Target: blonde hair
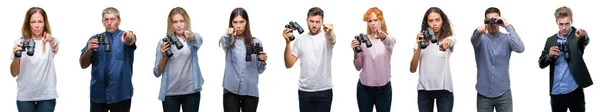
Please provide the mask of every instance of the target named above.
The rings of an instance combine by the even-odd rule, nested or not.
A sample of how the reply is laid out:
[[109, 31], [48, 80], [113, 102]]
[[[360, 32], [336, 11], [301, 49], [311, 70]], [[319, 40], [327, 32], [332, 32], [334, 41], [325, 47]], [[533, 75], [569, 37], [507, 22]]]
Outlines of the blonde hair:
[[569, 17], [571, 20], [572, 22], [573, 17], [572, 19], [573, 14], [570, 8], [569, 8], [565, 6], [564, 6], [562, 7], [561, 7], [557, 9], [556, 10], [554, 14], [555, 18], [557, 19], [567, 17]]
[[172, 27], [173, 22], [172, 20], [175, 15], [179, 14], [183, 16], [185, 21], [185, 29], [187, 30], [191, 30], [191, 21], [188, 14], [187, 13], [183, 8], [179, 7], [174, 7], [170, 12], [168, 17], [167, 34], [175, 34], [175, 32], [173, 26]]
[[[30, 24], [31, 18], [34, 14], [39, 13], [42, 15], [44, 21], [44, 25], [43, 32], [45, 32], [51, 34], [51, 29], [49, 24], [48, 17], [46, 13], [42, 8], [38, 7], [31, 7], [27, 12], [25, 16], [21, 31], [22, 35], [21, 39], [31, 39], [33, 35], [33, 31], [32, 33]], [[45, 41], [43, 44], [43, 50], [42, 50], [45, 54], [46, 43]], [[41, 35], [44, 36], [44, 34]]]
[[[371, 18], [371, 14], [374, 13], [376, 15], [377, 19], [379, 19], [381, 22], [381, 29], [384, 33], [388, 33], [387, 30], [387, 26], [386, 26], [382, 11], [376, 7], [371, 7], [373, 8], [369, 8], [365, 14], [364, 13], [363, 21], [366, 21], [370, 19]], [[367, 34], [370, 35], [374, 33], [370, 27], [367, 27]]]

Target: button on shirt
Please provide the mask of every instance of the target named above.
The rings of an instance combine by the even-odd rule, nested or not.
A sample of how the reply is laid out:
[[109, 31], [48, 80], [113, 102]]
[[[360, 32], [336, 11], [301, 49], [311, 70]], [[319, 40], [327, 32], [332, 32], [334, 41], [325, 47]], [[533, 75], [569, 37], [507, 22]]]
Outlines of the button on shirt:
[[471, 41], [474, 48], [477, 67], [477, 81], [476, 88], [479, 94], [491, 98], [497, 97], [501, 95], [510, 90], [509, 68], [509, 64], [512, 51], [514, 51], [521, 54], [524, 50], [524, 45], [520, 38], [511, 24], [510, 24], [505, 28], [508, 33], [503, 33], [499, 32], [494, 36], [487, 34], [481, 34], [475, 30], [471, 38]]
[[[129, 99], [133, 96], [132, 75], [132, 66], [134, 59], [134, 52], [136, 48], [135, 42], [132, 46], [128, 46], [120, 40], [123, 34], [123, 30], [118, 30], [111, 34], [106, 32], [102, 33], [111, 38], [110, 39], [110, 44], [111, 52], [105, 52], [104, 48], [106, 45], [99, 44], [98, 50], [92, 53], [91, 59], [92, 71], [91, 69], [90, 94], [90, 98], [92, 102], [99, 103], [106, 103], [110, 104], [119, 102], [123, 100]], [[87, 44], [81, 51], [83, 55], [88, 50]], [[93, 35], [90, 39], [96, 38]]]
[[[578, 85], [574, 79], [569, 68], [569, 66], [565, 58], [565, 52], [561, 52], [563, 51], [561, 50], [555, 64], [554, 75], [552, 89], [551, 94], [554, 95], [567, 94], [573, 91], [578, 88]], [[566, 37], [562, 37], [558, 32], [557, 35], [557, 42], [567, 42], [567, 38]], [[570, 35], [571, 33], [567, 34]]]
[[[257, 54], [250, 54], [252, 61], [246, 61], [246, 49], [244, 39], [236, 37], [233, 38], [228, 35], [221, 36], [220, 43], [226, 54], [226, 63], [224, 81], [223, 79], [224, 94], [228, 91], [234, 94], [240, 95], [244, 95], [257, 97], [259, 96], [258, 89], [258, 75], [264, 72], [267, 63], [263, 64], [259, 61], [258, 62]], [[259, 43], [262, 47], [262, 43], [257, 39], [253, 39], [255, 43]], [[231, 46], [234, 38], [236, 39], [235, 43], [235, 47]]]

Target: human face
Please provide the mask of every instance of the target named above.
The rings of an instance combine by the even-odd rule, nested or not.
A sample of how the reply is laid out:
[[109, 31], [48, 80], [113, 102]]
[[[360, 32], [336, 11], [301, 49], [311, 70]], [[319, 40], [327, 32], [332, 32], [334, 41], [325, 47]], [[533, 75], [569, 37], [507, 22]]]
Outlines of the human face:
[[[497, 24], [489, 24], [487, 30], [488, 28], [488, 32], [492, 34], [494, 34], [498, 32], [499, 30], [499, 25]], [[492, 18], [498, 18], [500, 17], [498, 13], [489, 13], [487, 14], [486, 15], [486, 20]]]
[[571, 28], [571, 25], [572, 21], [570, 17], [561, 17], [563, 18], [558, 18], [557, 17], [556, 22], [559, 28], [559, 32], [561, 36], [566, 36], [569, 32]]
[[184, 18], [181, 14], [176, 14], [172, 17], [171, 21], [173, 29], [176, 35], [183, 35], [185, 30], [187, 29], [186, 22]]
[[44, 18], [40, 12], [35, 12], [30, 18], [30, 22], [29, 20], [31, 32], [34, 34], [31, 36], [40, 37], [41, 37], [44, 31], [45, 25], [45, 23]]
[[368, 26], [371, 30], [373, 33], [377, 33], [380, 29], [381, 31], [381, 26], [382, 20], [381, 20], [378, 18], [377, 17], [375, 13], [371, 13], [371, 15], [370, 17], [367, 21]]
[[312, 35], [316, 35], [316, 34], [320, 33], [320, 31], [322, 24], [322, 16], [318, 15], [314, 15], [316, 16], [310, 16], [307, 18], [307, 22], [310, 30], [310, 34]]
[[443, 24], [443, 21], [440, 14], [436, 12], [432, 12], [428, 15], [427, 19], [427, 23], [429, 27], [429, 28], [433, 29], [435, 33], [439, 33], [439, 31], [440, 31]]
[[236, 33], [236, 35], [241, 35], [245, 30], [247, 23], [247, 21], [241, 16], [239, 15], [235, 17], [232, 22], [232, 25]]
[[107, 13], [103, 15], [103, 19], [102, 21], [105, 28], [106, 32], [110, 33], [114, 33], [117, 29], [118, 31], [118, 27], [120, 24], [120, 20], [117, 16], [116, 13]]

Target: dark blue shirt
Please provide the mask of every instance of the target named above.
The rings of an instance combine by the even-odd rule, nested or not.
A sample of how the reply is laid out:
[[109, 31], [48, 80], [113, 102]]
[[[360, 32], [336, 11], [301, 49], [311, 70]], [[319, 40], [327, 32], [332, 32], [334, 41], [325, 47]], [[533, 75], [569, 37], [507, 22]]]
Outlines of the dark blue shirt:
[[[97, 51], [92, 51], [91, 62], [92, 68], [91, 72], [90, 93], [90, 98], [92, 102], [99, 103], [105, 103], [109, 104], [118, 102], [129, 99], [133, 96], [132, 75], [133, 68], [134, 54], [136, 47], [135, 42], [132, 46], [128, 46], [120, 40], [123, 34], [123, 30], [118, 30], [111, 34], [106, 32], [101, 33], [110, 38], [110, 52], [105, 52], [104, 47], [107, 45], [99, 44]], [[88, 50], [88, 44], [82, 49], [82, 55]], [[91, 36], [90, 40], [96, 37], [95, 36]]]

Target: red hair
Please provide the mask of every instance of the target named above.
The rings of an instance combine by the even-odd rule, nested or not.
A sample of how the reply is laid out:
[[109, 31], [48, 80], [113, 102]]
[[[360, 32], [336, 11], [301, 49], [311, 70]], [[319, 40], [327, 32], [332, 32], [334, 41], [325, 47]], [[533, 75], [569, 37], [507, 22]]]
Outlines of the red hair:
[[[382, 11], [376, 7], [371, 7], [373, 8], [369, 8], [365, 14], [364, 13], [363, 21], [366, 21], [370, 19], [371, 18], [371, 14], [374, 13], [376, 15], [377, 19], [379, 19], [381, 22], [381, 29], [384, 33], [388, 33], [387, 30], [387, 26], [386, 26]], [[367, 34], [369, 35], [373, 34], [373, 33], [370, 27], [367, 27]]]

